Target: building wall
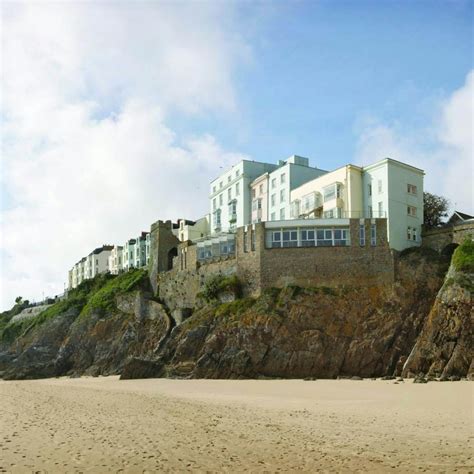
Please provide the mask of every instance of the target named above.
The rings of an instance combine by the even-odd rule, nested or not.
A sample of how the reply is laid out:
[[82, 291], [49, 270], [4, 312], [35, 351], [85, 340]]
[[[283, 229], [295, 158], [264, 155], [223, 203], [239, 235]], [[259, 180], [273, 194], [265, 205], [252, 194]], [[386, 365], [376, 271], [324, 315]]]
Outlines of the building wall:
[[[211, 182], [210, 189], [210, 206], [211, 222], [210, 224], [211, 234], [222, 231], [226, 232], [230, 229], [239, 227], [246, 224], [250, 223], [251, 213], [251, 203], [250, 184], [255, 178], [268, 171], [275, 169], [277, 165], [243, 160]], [[230, 223], [229, 202], [236, 199], [236, 221]], [[221, 226], [217, 228], [214, 217], [215, 213], [220, 209], [221, 217]]]
[[[421, 242], [421, 234], [423, 219], [423, 171], [391, 159], [385, 159], [373, 165], [364, 168], [363, 177], [366, 208], [371, 205], [375, 216], [379, 216], [379, 202], [383, 202], [383, 211], [386, 215], [388, 220], [388, 235], [391, 249], [401, 250], [413, 246], [419, 246]], [[416, 196], [407, 191], [408, 184], [416, 186], [417, 190]], [[416, 216], [408, 215], [408, 205], [416, 209]], [[414, 229], [415, 238], [408, 239], [408, 228]], [[369, 184], [372, 184], [372, 196], [369, 196]], [[383, 190], [379, 193], [379, 183], [381, 184]]]
[[209, 222], [211, 216], [207, 215], [202, 218], [197, 220], [194, 225], [186, 224], [184, 220], [179, 220], [179, 240], [182, 242], [189, 241], [187, 240], [193, 241], [209, 235], [210, 231], [210, 227]]
[[[269, 184], [268, 211], [268, 220], [282, 220], [290, 218], [291, 191], [302, 184], [326, 173], [327, 172], [307, 165], [309, 159], [300, 157], [294, 156], [289, 158], [286, 162], [274, 171], [269, 173], [268, 186]], [[285, 178], [282, 182], [282, 174]], [[294, 163], [295, 160], [301, 164]]]
[[[264, 222], [268, 220], [268, 184], [269, 174], [265, 173], [259, 177], [251, 183], [250, 188], [251, 190], [252, 202], [251, 223]], [[260, 200], [260, 209], [256, 203]]]
[[[352, 165], [348, 165], [331, 172], [329, 172], [307, 182], [291, 191], [291, 202], [298, 200], [302, 202], [304, 197], [312, 193], [318, 193], [321, 197], [323, 207], [323, 211], [329, 211], [338, 206], [342, 212], [341, 217], [349, 217], [353, 218], [364, 217], [363, 208], [362, 185], [362, 169]], [[324, 189], [337, 183], [342, 183], [342, 194], [341, 198], [324, 202]]]

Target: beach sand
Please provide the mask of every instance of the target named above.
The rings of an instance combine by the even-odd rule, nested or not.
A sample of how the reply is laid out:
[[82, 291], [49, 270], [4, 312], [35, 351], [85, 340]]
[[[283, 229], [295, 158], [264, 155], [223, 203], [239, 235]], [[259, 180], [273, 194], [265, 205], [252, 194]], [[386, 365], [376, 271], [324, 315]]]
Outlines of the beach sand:
[[474, 437], [473, 399], [474, 387], [473, 382], [453, 382], [417, 384], [411, 382], [332, 380], [303, 381], [299, 380], [175, 380], [159, 379], [119, 381], [117, 377], [72, 379], [63, 378], [31, 381], [0, 381], [0, 471], [15, 472], [150, 472], [154, 471], [261, 472], [289, 471], [454, 472], [474, 471], [473, 441]]

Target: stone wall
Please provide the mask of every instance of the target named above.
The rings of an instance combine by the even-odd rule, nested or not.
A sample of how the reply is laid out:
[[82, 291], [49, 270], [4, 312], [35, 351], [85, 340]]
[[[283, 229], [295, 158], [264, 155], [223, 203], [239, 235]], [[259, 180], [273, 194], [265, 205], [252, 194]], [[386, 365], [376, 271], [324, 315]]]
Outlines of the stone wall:
[[361, 248], [359, 240], [359, 219], [351, 219], [350, 224], [351, 245], [338, 247], [275, 248], [267, 250], [264, 246], [264, 235], [259, 235], [260, 244], [264, 249], [261, 257], [260, 280], [260, 290], [271, 287], [283, 287], [289, 285], [294, 285], [306, 287], [330, 286], [368, 286], [393, 283], [394, 277], [394, 266], [393, 257], [388, 245], [385, 219], [376, 219], [376, 245], [372, 246], [370, 240], [370, 233], [371, 219], [365, 219], [366, 235], [365, 246]]
[[168, 271], [172, 267], [173, 255], [178, 252], [179, 239], [172, 233], [172, 222], [168, 221], [164, 222], [160, 220], [152, 224], [150, 232], [150, 258], [148, 270], [149, 270], [150, 281], [154, 291], [156, 294], [158, 287], [158, 276], [160, 273]]
[[236, 258], [229, 258], [202, 264], [198, 264], [194, 269], [190, 268], [181, 270], [177, 268], [167, 272], [161, 273], [158, 277], [158, 296], [163, 303], [173, 312], [177, 310], [192, 310], [198, 303], [197, 295], [204, 287], [206, 280], [212, 276], [217, 274], [227, 276], [237, 273]]
[[474, 223], [468, 223], [464, 224], [452, 225], [437, 229], [433, 229], [422, 234], [422, 246], [431, 248], [441, 253], [445, 249], [452, 244], [460, 244], [467, 238], [474, 239]]
[[[238, 228], [236, 234], [235, 256], [201, 262], [197, 261], [197, 246], [188, 241], [180, 243], [177, 247], [177, 257], [173, 259], [174, 266], [172, 270], [159, 273], [157, 277], [158, 296], [169, 309], [177, 314], [177, 319], [188, 313], [199, 303], [197, 295], [203, 289], [207, 279], [217, 274], [225, 276], [236, 274], [243, 284], [244, 296], [258, 296], [265, 288], [293, 285], [308, 287], [367, 286], [393, 283], [394, 279], [394, 260], [387, 241], [386, 219], [351, 219], [349, 227], [350, 233], [350, 246], [333, 247], [265, 248], [265, 224], [261, 223]], [[362, 222], [365, 226], [366, 234], [365, 246], [360, 246], [359, 227]], [[372, 222], [376, 224], [376, 246], [371, 246], [370, 231]], [[181, 312], [181, 316], [175, 312]]]

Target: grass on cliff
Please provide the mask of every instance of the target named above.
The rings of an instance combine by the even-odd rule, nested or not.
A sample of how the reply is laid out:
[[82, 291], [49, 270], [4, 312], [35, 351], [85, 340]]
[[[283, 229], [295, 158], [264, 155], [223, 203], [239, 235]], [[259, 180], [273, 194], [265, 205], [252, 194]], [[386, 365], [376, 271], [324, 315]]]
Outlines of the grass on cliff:
[[453, 254], [452, 259], [452, 263], [455, 269], [462, 272], [473, 273], [474, 271], [474, 241], [467, 239], [461, 244], [457, 247]]
[[80, 316], [82, 317], [94, 311], [104, 314], [108, 312], [113, 311], [116, 307], [116, 296], [127, 293], [135, 290], [139, 288], [144, 288], [148, 283], [148, 272], [144, 269], [137, 269], [121, 274], [111, 279], [89, 297], [84, 307], [82, 308]]
[[147, 280], [147, 271], [142, 269], [138, 269], [116, 276], [105, 274], [101, 274], [92, 279], [83, 281], [77, 288], [70, 290], [66, 298], [57, 302], [35, 317], [14, 322], [8, 322], [2, 329], [0, 326], [0, 341], [6, 343], [10, 343], [20, 336], [26, 334], [34, 328], [56, 317], [69, 311], [74, 311], [79, 314], [85, 314], [94, 309], [105, 311], [114, 309], [115, 296], [120, 293], [125, 293], [133, 290], [142, 284]]

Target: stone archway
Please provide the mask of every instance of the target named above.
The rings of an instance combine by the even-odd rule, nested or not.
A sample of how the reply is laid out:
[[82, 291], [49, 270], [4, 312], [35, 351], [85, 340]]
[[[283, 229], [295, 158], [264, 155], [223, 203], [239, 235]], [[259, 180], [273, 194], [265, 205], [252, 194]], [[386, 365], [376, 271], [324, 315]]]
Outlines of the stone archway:
[[173, 268], [173, 258], [177, 256], [178, 254], [178, 252], [177, 247], [172, 247], [168, 252], [168, 254], [167, 269], [170, 270]]
[[447, 245], [441, 250], [441, 255], [448, 257], [451, 257], [455, 250], [458, 246], [460, 244], [455, 243], [451, 243]]

